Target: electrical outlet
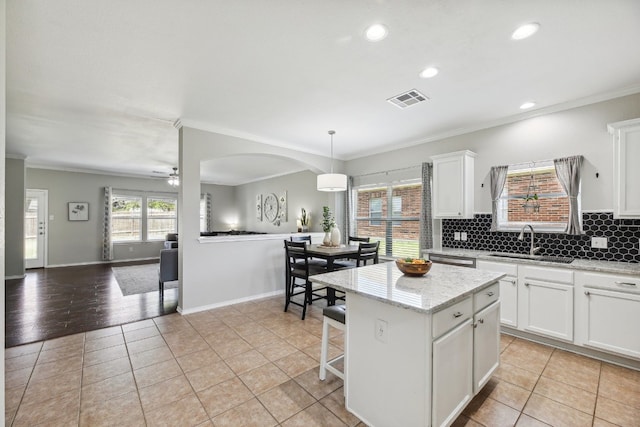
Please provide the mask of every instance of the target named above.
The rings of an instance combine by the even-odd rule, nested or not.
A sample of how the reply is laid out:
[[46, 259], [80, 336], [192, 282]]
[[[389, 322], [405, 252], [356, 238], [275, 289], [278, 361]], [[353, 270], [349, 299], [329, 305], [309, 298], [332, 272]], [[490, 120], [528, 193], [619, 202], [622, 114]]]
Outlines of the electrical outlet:
[[461, 233], [459, 232], [454, 232], [454, 240], [459, 241], [461, 238]]
[[460, 235], [461, 240], [463, 241], [467, 241], [467, 233], [465, 232], [461, 232]]
[[592, 237], [591, 240], [591, 247], [594, 248], [599, 248], [606, 249], [608, 246], [608, 239], [605, 237]]
[[381, 319], [376, 319], [375, 326], [375, 338], [379, 341], [383, 343], [387, 343], [388, 333], [388, 323], [385, 321]]
[[133, 252], [133, 247], [130, 246], [128, 249], [129, 249], [129, 252]]

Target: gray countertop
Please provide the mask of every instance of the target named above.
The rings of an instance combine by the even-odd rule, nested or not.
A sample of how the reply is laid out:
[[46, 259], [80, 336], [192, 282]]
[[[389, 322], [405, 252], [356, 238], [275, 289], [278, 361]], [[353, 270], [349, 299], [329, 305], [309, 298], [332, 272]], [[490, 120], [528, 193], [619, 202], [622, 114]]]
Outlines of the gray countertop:
[[412, 277], [403, 275], [398, 269], [394, 262], [389, 262], [352, 269], [343, 270], [311, 276], [310, 280], [315, 284], [325, 285], [348, 293], [352, 292], [400, 307], [407, 308], [424, 313], [430, 313], [438, 311], [461, 300], [479, 290], [483, 289], [505, 275], [501, 273], [437, 264], [433, 264], [432, 269], [423, 277]]
[[431, 249], [424, 251], [428, 253], [473, 258], [496, 262], [535, 265], [542, 265], [559, 268], [608, 273], [640, 276], [640, 263], [632, 263], [608, 261], [600, 261], [581, 259], [576, 259], [569, 264], [523, 259], [506, 258], [491, 256], [488, 254], [497, 252], [460, 249], [446, 249], [438, 250]]

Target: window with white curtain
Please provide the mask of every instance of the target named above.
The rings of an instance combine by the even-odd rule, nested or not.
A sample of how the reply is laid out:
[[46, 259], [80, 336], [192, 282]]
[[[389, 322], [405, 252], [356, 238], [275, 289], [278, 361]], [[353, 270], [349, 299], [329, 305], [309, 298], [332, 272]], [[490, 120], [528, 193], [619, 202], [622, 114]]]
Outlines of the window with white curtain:
[[552, 232], [562, 232], [566, 226], [569, 214], [569, 199], [557, 177], [553, 161], [544, 161], [529, 165], [510, 165], [508, 171], [504, 188], [498, 202], [498, 231], [505, 231], [520, 230], [524, 224], [531, 224], [536, 230]]
[[419, 257], [420, 215], [422, 196], [422, 185], [420, 180], [408, 180], [389, 184], [364, 185], [354, 188], [355, 214], [354, 222], [356, 235], [362, 237], [368, 237], [373, 241], [380, 241], [380, 255], [391, 257]]
[[137, 242], [159, 240], [164, 240], [167, 233], [177, 233], [177, 198], [175, 194], [163, 194], [151, 193], [129, 190], [113, 190], [112, 202], [111, 238], [114, 243], [123, 242]]

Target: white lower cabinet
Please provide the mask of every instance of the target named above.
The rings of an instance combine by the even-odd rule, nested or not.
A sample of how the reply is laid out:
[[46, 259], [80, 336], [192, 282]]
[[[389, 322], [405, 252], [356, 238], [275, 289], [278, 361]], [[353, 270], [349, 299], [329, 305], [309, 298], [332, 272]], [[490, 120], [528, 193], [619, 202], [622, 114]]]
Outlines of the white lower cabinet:
[[473, 393], [477, 394], [488, 381], [499, 365], [500, 343], [500, 333], [499, 335], [500, 321], [499, 316], [501, 304], [498, 302], [494, 302], [489, 306], [476, 314], [474, 317], [474, 346]]
[[543, 267], [520, 266], [519, 272], [522, 294], [520, 308], [520, 325], [524, 330], [566, 341], [573, 341], [574, 299], [573, 272], [569, 270], [556, 269]]
[[518, 265], [510, 263], [501, 263], [482, 260], [478, 260], [476, 264], [476, 268], [486, 270], [500, 272], [508, 275], [499, 281], [500, 305], [500, 324], [507, 326], [517, 328], [518, 324], [518, 293], [517, 274]]
[[577, 338], [581, 344], [590, 347], [636, 358], [640, 358], [640, 333], [636, 330], [640, 322], [640, 279], [596, 273], [581, 273], [576, 280], [581, 292], [578, 296], [581, 308], [578, 319], [579, 329]]
[[[435, 339], [432, 345], [433, 364], [432, 377], [433, 384], [432, 405], [432, 426], [450, 426], [470, 401], [489, 380], [499, 364], [499, 311], [500, 307], [499, 296], [499, 285], [495, 284], [485, 289], [475, 293], [473, 297], [435, 314], [433, 325]], [[445, 324], [449, 328], [444, 330]]]
[[474, 354], [473, 327], [472, 319], [468, 318], [463, 323], [433, 342], [433, 374], [432, 425], [437, 426], [450, 425], [473, 397], [473, 358]]

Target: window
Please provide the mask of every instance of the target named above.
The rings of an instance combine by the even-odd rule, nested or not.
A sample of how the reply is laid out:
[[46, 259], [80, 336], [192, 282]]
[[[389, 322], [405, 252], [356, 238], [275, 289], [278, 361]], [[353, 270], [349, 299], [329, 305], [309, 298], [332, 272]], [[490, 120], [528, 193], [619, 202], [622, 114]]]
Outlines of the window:
[[[373, 198], [369, 200], [369, 214], [370, 218], [382, 218], [382, 198]], [[370, 226], [380, 226], [381, 222], [377, 220], [375, 221], [370, 221]]]
[[505, 185], [498, 204], [498, 231], [520, 230], [525, 224], [531, 224], [538, 230], [551, 232], [564, 230], [568, 221], [569, 209], [569, 199], [558, 180], [553, 162], [537, 163], [534, 167], [520, 166], [510, 166]]
[[149, 197], [147, 200], [147, 218], [148, 230], [147, 235], [148, 240], [164, 240], [168, 233], [174, 233], [177, 229], [177, 202], [175, 198], [165, 198]]
[[422, 186], [420, 181], [413, 180], [405, 182], [373, 187], [362, 186], [355, 190], [355, 230], [357, 235], [370, 237], [372, 241], [380, 241], [380, 255], [398, 257], [418, 257], [420, 228], [419, 222], [422, 198]]
[[142, 198], [133, 196], [114, 195], [112, 202], [112, 226], [111, 233], [113, 242], [132, 241], [138, 241], [142, 240]]
[[200, 201], [199, 210], [199, 228], [200, 232], [206, 232], [211, 231], [207, 229], [206, 197], [201, 197]]
[[127, 191], [120, 191], [112, 196], [112, 218], [111, 237], [113, 242], [123, 242], [159, 240], [164, 240], [167, 233], [177, 232], [177, 200], [175, 195], [149, 195], [143, 192]]

